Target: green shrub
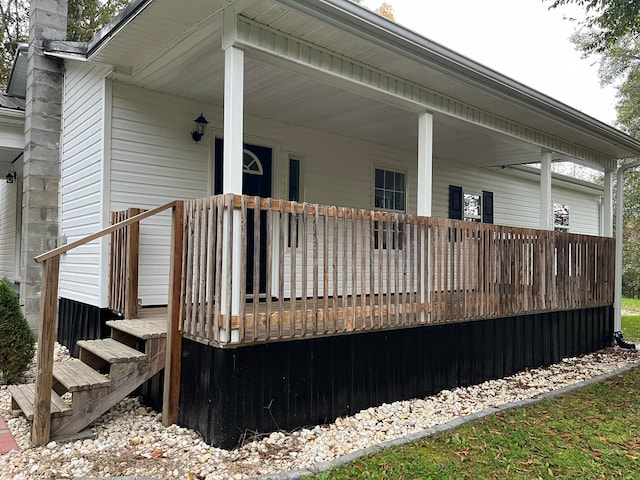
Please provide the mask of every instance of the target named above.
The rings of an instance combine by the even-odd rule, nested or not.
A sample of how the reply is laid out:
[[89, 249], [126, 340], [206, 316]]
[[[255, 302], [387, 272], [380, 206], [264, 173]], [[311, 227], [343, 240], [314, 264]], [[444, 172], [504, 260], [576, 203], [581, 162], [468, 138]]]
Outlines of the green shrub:
[[8, 279], [4, 278], [0, 282], [0, 383], [9, 383], [24, 374], [33, 358], [35, 349], [35, 340], [26, 320], [20, 308], [19, 300]]

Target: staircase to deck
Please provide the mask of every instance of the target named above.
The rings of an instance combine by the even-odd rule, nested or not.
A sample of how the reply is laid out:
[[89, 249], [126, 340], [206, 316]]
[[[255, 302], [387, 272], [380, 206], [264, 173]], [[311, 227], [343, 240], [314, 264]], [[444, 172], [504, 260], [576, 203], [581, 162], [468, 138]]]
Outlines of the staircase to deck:
[[[97, 340], [82, 340], [77, 343], [80, 350], [79, 359], [74, 358], [53, 364], [53, 377], [51, 397], [51, 439], [59, 439], [76, 435], [116, 404], [164, 368], [165, 364], [165, 348], [167, 321], [165, 309], [154, 309], [145, 312], [138, 319], [108, 321], [107, 325], [111, 328], [111, 337]], [[12, 408], [23, 412], [29, 421], [33, 420], [35, 409], [35, 384], [25, 384], [8, 387], [12, 398]]]

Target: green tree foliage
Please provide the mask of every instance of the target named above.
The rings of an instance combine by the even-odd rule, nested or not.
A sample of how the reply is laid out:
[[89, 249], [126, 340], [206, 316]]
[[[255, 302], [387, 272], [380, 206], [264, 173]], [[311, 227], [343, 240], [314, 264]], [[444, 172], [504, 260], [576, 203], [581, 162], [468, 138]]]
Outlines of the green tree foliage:
[[[394, 8], [391, 4], [387, 2], [383, 2], [379, 7], [375, 9], [376, 13], [392, 21], [395, 21], [395, 13]], [[362, 4], [362, 0], [351, 0], [353, 3]]]
[[13, 290], [9, 281], [4, 277], [0, 282], [0, 383], [9, 383], [24, 374], [34, 356], [34, 337], [20, 308], [17, 294]]
[[634, 0], [552, 0], [551, 9], [562, 5], [575, 4], [584, 8], [587, 16], [582, 25], [590, 32], [583, 45], [589, 53], [597, 52], [602, 53], [614, 46], [623, 38], [629, 35], [636, 37], [640, 34], [640, 2]]
[[0, 0], [0, 86], [0, 90], [4, 90], [7, 86], [16, 50], [19, 43], [26, 41], [28, 33], [28, 3], [23, 0]]
[[86, 42], [90, 40], [98, 30], [111, 21], [129, 2], [129, 0], [69, 0], [68, 7], [68, 40], [73, 41]]
[[[18, 44], [28, 40], [28, 26], [29, 0], [0, 0], [0, 33], [2, 37], [0, 47], [0, 90], [5, 90], [9, 80], [14, 57]], [[113, 19], [129, 2], [128, 0], [69, 0], [68, 7], [68, 31], [67, 40], [85, 42], [90, 40], [97, 31]]]
[[[551, 8], [569, 4], [574, 4], [584, 7], [587, 15], [572, 39], [578, 48], [587, 56], [594, 54], [598, 55], [600, 80], [604, 84], [615, 85], [618, 91], [618, 102], [616, 106], [618, 125], [630, 135], [640, 139], [640, 1], [634, 0], [547, 0], [552, 2]], [[640, 299], [640, 172], [628, 172], [625, 179], [624, 193], [623, 254], [622, 282], [624, 295]]]

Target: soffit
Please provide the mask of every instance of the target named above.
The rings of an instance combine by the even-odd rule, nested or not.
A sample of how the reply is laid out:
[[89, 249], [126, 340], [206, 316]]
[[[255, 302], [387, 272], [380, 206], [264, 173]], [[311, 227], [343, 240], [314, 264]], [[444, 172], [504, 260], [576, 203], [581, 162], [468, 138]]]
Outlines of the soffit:
[[[224, 56], [221, 45], [222, 32], [221, 1], [191, 2], [187, 6], [166, 0], [154, 0], [126, 26], [90, 55], [90, 60], [114, 65], [113, 78], [142, 87], [198, 100], [204, 104], [223, 105]], [[269, 0], [258, 0], [242, 11], [242, 15], [289, 35], [356, 60], [361, 63], [402, 78], [512, 121], [567, 139], [613, 158], [630, 155], [630, 147], [617, 144], [615, 136], [602, 138], [585, 129], [584, 121], [573, 123], [522, 103], [522, 98], [514, 99], [478, 85], [477, 81], [449, 75], [438, 65], [430, 68], [417, 60], [371, 42], [365, 35], [359, 36]], [[252, 115], [274, 118], [312, 128], [336, 132], [406, 150], [414, 150], [417, 139], [417, 113], [330, 86], [318, 72], [293, 73], [281, 65], [273, 65], [247, 51], [245, 65], [245, 112]], [[461, 121], [436, 114], [435, 121], [436, 143], [433, 154], [452, 159], [483, 150], [483, 160], [474, 159], [487, 165], [539, 161], [540, 150], [536, 147]]]

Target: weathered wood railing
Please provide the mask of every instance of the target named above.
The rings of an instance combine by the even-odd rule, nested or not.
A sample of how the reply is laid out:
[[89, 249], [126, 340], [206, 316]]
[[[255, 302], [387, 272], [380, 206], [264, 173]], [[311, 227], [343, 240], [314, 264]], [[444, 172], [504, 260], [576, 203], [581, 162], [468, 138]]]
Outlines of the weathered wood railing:
[[[135, 318], [138, 307], [138, 273], [139, 251], [139, 223], [135, 222], [127, 227], [112, 232], [110, 242], [109, 273], [109, 294], [108, 298], [110, 310], [121, 315], [126, 318]], [[130, 208], [126, 210], [111, 213], [111, 225], [115, 225], [139, 214], [144, 211], [138, 208]]]
[[[86, 237], [44, 253], [35, 258], [36, 262], [43, 264], [40, 315], [38, 333], [38, 346], [36, 360], [36, 370], [34, 412], [31, 441], [33, 446], [43, 444], [49, 441], [50, 435], [51, 391], [53, 380], [53, 356], [58, 310], [57, 306], [58, 296], [60, 261], [61, 255], [75, 248], [135, 224], [168, 209], [173, 208], [173, 223], [182, 229], [181, 203], [173, 201], [162, 206], [134, 216]], [[173, 319], [170, 302], [169, 318]], [[177, 313], [175, 317], [177, 322]]]
[[[613, 302], [614, 239], [349, 208], [306, 204], [251, 197], [227, 195], [185, 202], [184, 254], [180, 325], [183, 334], [198, 341], [221, 345], [238, 345], [379, 329], [387, 329], [607, 305]], [[240, 263], [240, 278], [220, 274], [235, 261]], [[254, 278], [251, 292], [245, 289], [247, 272]], [[257, 280], [263, 267], [268, 272], [262, 283]], [[239, 231], [240, 242], [233, 243], [234, 229]], [[232, 222], [233, 212], [240, 215]], [[253, 243], [252, 252], [246, 250]]]

